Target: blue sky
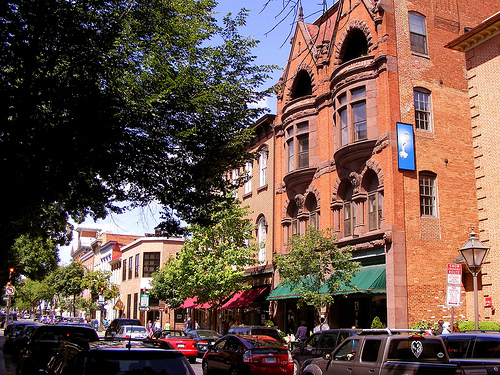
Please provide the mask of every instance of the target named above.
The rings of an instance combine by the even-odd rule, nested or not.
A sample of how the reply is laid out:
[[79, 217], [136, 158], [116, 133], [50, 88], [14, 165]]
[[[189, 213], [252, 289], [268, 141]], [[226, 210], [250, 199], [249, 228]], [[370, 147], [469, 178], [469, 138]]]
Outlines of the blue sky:
[[[246, 26], [240, 29], [240, 33], [245, 36], [250, 36], [254, 39], [261, 41], [253, 52], [256, 57], [256, 65], [275, 65], [281, 68], [273, 73], [271, 78], [264, 86], [269, 87], [278, 82], [287, 61], [290, 49], [290, 40], [294, 18], [293, 12], [283, 20], [285, 14], [289, 12], [289, 9], [281, 14], [284, 0], [271, 0], [264, 9], [267, 0], [221, 0], [216, 10], [220, 13], [216, 16], [219, 20], [227, 13], [237, 14], [242, 7], [250, 10]], [[122, 215], [112, 215], [105, 219], [95, 222], [89, 218], [80, 226], [97, 228], [115, 233], [124, 233], [141, 235], [154, 232], [154, 228], [159, 224], [159, 217], [160, 207], [152, 205], [147, 208], [134, 210]], [[61, 264], [69, 264], [71, 247], [60, 247]], [[276, 113], [276, 98], [273, 96], [260, 105], [270, 109], [270, 113]], [[316, 2], [310, 2], [304, 10], [304, 15], [319, 11], [322, 7]], [[312, 23], [320, 15], [317, 13], [305, 20]]]

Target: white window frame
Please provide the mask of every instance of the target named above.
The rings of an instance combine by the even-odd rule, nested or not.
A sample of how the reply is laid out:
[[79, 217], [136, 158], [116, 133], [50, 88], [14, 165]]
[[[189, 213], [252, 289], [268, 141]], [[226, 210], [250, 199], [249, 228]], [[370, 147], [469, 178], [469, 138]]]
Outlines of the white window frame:
[[248, 194], [252, 192], [252, 164], [250, 161], [245, 163], [245, 175], [244, 194]]
[[267, 185], [267, 168], [268, 152], [263, 150], [260, 154], [259, 161], [259, 173], [260, 177], [259, 182], [259, 187], [263, 187], [263, 186]]

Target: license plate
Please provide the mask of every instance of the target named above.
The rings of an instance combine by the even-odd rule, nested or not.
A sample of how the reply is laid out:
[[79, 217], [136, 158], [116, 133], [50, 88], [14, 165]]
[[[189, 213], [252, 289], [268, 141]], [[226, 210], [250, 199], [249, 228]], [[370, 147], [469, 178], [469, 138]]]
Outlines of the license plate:
[[274, 357], [270, 357], [272, 358], [265, 358], [264, 362], [267, 363], [276, 363], [276, 358]]
[[185, 348], [185, 344], [178, 344], [177, 347], [180, 348]]

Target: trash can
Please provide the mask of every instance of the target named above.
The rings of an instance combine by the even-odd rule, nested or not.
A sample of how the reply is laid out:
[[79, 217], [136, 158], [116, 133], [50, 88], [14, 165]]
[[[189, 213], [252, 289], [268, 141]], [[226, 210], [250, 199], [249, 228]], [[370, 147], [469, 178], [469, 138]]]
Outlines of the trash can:
[[98, 330], [99, 326], [99, 325], [98, 321], [94, 319], [92, 322], [92, 327], [96, 330]]

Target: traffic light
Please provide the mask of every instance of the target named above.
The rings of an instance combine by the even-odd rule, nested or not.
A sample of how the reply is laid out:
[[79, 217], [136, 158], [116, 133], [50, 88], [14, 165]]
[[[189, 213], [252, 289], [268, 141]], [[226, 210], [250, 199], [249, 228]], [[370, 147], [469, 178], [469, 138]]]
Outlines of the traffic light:
[[101, 295], [103, 293], [105, 288], [103, 287], [105, 286], [101, 286], [100, 289]]
[[11, 286], [11, 281], [8, 281], [7, 284], [7, 286]]

